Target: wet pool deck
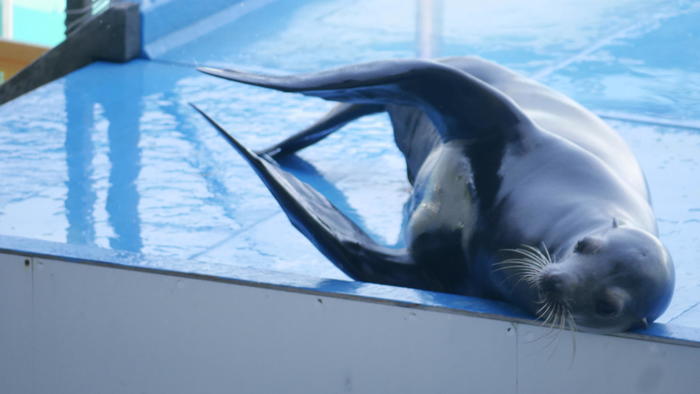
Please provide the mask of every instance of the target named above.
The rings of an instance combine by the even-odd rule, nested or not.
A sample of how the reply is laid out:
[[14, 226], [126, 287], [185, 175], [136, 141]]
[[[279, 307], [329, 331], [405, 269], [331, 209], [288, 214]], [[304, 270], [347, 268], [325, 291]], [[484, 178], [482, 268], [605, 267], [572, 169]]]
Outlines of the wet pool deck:
[[[479, 55], [525, 73], [565, 93], [602, 116], [629, 142], [647, 174], [663, 239], [673, 254], [677, 272], [677, 289], [670, 308], [646, 334], [700, 342], [700, 180], [700, 71], [700, 1], [629, 1], [531, 2], [507, 1], [489, 5], [444, 0], [438, 3], [428, 32], [417, 32], [417, 3], [398, 0], [326, 1], [257, 0], [235, 3], [214, 0], [183, 13], [181, 0], [143, 2], [144, 56], [127, 64], [95, 63], [0, 107], [0, 248], [182, 272], [236, 278], [434, 306], [480, 310], [516, 317], [520, 314], [501, 304], [461, 297], [350, 282], [291, 226], [268, 192], [243, 160], [187, 105], [196, 102], [252, 148], [263, 148], [308, 125], [331, 107], [331, 103], [229, 83], [194, 71], [198, 65], [227, 66], [278, 73], [312, 71], [344, 64], [396, 57], [413, 57], [420, 52], [438, 56]], [[408, 190], [402, 159], [393, 143], [387, 118], [377, 115], [360, 120], [283, 164], [324, 192], [339, 207], [385, 244], [397, 243], [402, 205]]]

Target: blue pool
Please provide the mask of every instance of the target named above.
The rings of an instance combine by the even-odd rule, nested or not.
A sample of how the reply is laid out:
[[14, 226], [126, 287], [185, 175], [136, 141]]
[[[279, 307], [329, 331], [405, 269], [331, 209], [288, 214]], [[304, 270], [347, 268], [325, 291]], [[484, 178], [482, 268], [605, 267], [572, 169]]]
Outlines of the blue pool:
[[[333, 107], [331, 103], [227, 82], [196, 72], [195, 65], [228, 66], [273, 73], [301, 72], [378, 59], [429, 56], [478, 55], [520, 71], [568, 95], [602, 116], [625, 138], [638, 157], [648, 177], [662, 238], [671, 250], [677, 268], [677, 288], [672, 304], [658, 322], [700, 329], [700, 70], [700, 1], [503, 1], [492, 4], [459, 1], [353, 0], [298, 1], [292, 0], [211, 1], [197, 6], [177, 0], [143, 0], [144, 44], [143, 57], [126, 64], [95, 63], [0, 107], [0, 235], [117, 251], [127, 256], [157, 257], [164, 267], [198, 273], [232, 266], [340, 280], [348, 279], [293, 228], [253, 171], [187, 103], [195, 102], [252, 148], [265, 148], [309, 124]], [[375, 115], [352, 124], [283, 164], [320, 190], [376, 238], [389, 246], [398, 242], [402, 205], [408, 192], [404, 163], [393, 142], [387, 116]]]

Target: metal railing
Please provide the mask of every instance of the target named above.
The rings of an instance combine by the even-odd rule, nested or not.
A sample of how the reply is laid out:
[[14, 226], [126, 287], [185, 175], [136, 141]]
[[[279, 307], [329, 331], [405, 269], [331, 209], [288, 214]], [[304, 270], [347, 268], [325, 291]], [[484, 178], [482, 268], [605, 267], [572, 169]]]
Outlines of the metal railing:
[[[65, 11], [65, 35], [69, 34], [80, 26], [92, 16], [101, 12], [109, 7], [111, 0], [66, 0]], [[9, 39], [13, 39], [13, 31], [15, 26], [14, 9], [15, 5], [13, 0], [0, 0], [0, 38]]]
[[65, 23], [66, 29], [65, 31], [67, 35], [74, 31], [92, 16], [104, 10], [109, 7], [111, 0], [66, 0], [66, 11], [65, 9], [66, 16]]

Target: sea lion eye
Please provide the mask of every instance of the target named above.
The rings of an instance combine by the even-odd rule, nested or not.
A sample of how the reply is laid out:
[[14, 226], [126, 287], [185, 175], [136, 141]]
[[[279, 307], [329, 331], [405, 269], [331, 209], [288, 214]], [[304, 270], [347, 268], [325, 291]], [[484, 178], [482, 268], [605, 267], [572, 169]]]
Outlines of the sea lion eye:
[[577, 242], [574, 251], [575, 253], [586, 254], [592, 254], [596, 252], [600, 249], [602, 245], [602, 241], [598, 238], [587, 236]]

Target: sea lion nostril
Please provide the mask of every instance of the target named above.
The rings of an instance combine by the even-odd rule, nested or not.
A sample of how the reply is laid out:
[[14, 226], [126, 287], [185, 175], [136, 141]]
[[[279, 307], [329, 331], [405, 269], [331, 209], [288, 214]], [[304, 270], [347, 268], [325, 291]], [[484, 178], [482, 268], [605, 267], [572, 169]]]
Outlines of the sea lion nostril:
[[566, 284], [564, 279], [561, 275], [550, 273], [545, 273], [541, 278], [539, 284], [540, 291], [544, 294], [550, 296], [557, 298], [561, 298], [565, 294]]

